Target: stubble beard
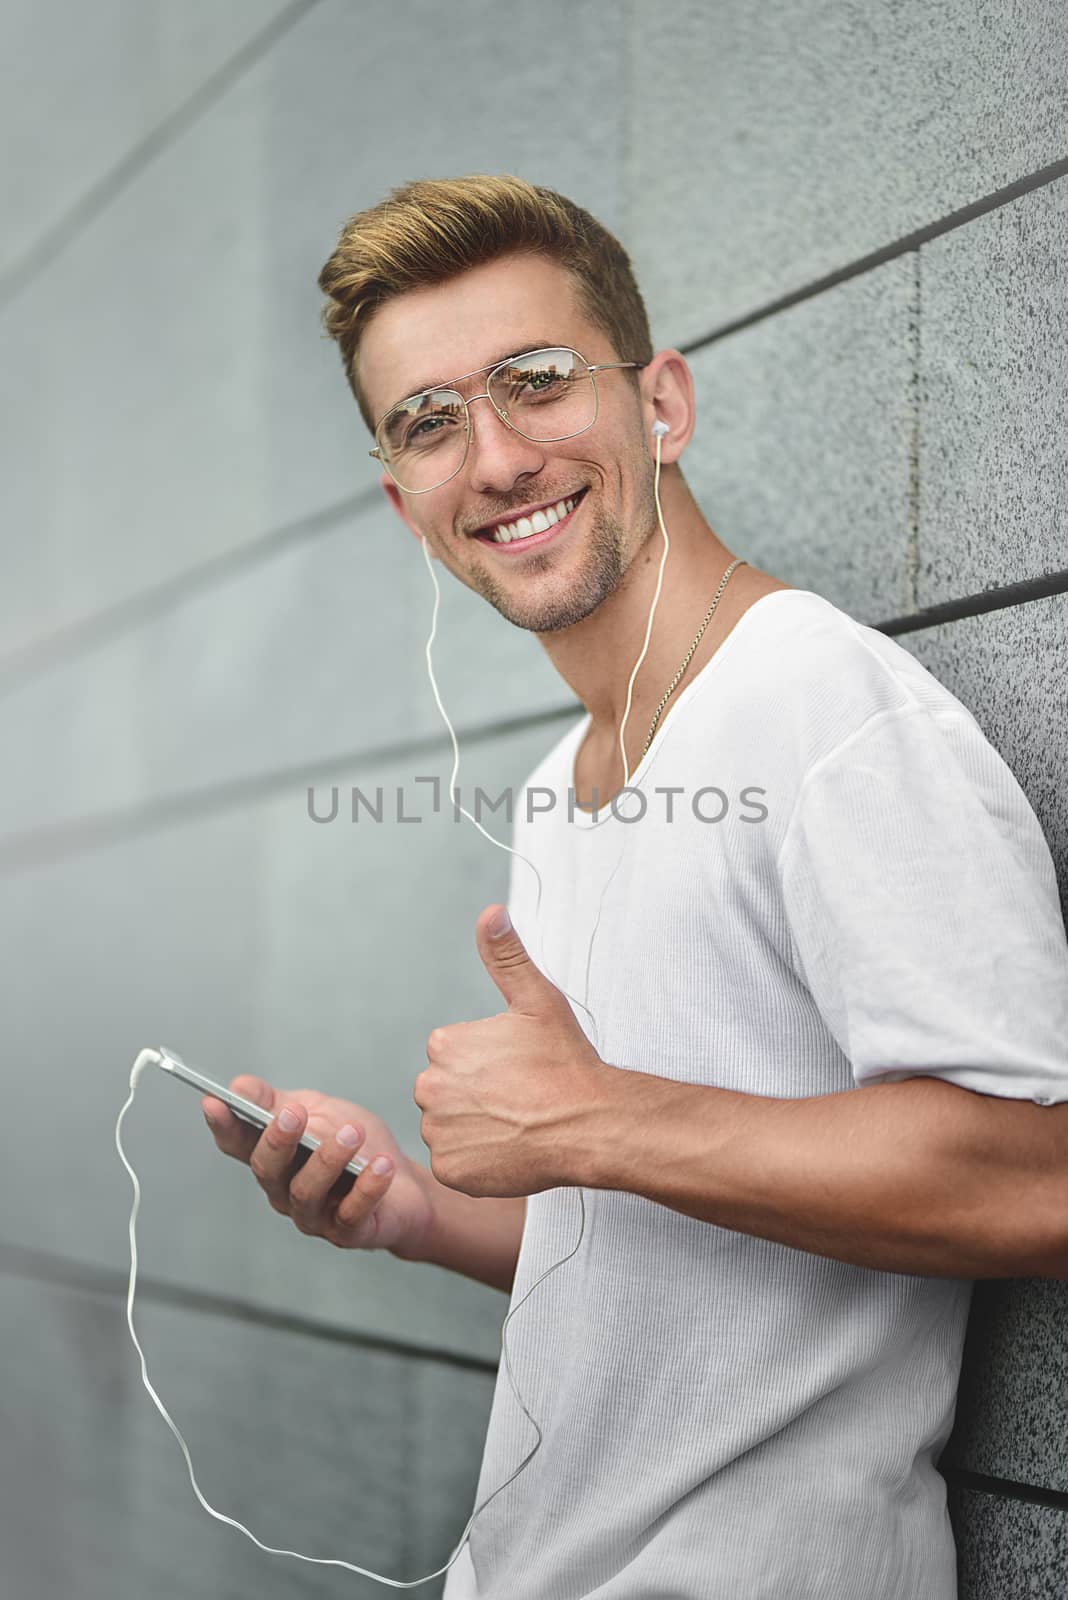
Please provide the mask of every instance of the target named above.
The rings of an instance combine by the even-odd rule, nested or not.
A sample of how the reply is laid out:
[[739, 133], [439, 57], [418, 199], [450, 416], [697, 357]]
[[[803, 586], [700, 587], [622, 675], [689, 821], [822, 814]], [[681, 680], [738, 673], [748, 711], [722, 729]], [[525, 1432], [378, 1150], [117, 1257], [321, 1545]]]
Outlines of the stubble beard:
[[[480, 566], [469, 571], [466, 577], [471, 586], [509, 622], [527, 631], [547, 633], [565, 629], [585, 619], [619, 586], [628, 567], [626, 534], [623, 525], [607, 511], [601, 510], [594, 518], [586, 537], [586, 548], [582, 568], [569, 582], [567, 593], [546, 598], [535, 596], [531, 599], [506, 591], [492, 574]], [[552, 554], [532, 551], [524, 561], [523, 574], [535, 581], [540, 574], [553, 572]], [[641, 507], [656, 528], [655, 503], [650, 482], [647, 506]]]

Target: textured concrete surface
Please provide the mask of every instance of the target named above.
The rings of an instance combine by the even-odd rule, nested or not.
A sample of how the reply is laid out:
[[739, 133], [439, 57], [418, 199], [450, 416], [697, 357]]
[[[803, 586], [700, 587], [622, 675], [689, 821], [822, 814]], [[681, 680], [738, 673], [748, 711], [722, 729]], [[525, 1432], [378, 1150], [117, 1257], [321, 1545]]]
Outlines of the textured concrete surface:
[[910, 332], [914, 293], [914, 260], [908, 256], [699, 351], [691, 358], [697, 390], [698, 428], [683, 460], [683, 471], [717, 534], [734, 552], [795, 586], [815, 589], [863, 621], [874, 622], [913, 609], [909, 575], [910, 461], [914, 423]]
[[[0, 142], [6, 151], [19, 150], [19, 159], [5, 162], [0, 177], [0, 201], [5, 223], [0, 249], [0, 294], [7, 275], [50, 229], [56, 228], [141, 145], [221, 76], [225, 83], [272, 24], [301, 9], [282, 0], [230, 0], [222, 7], [209, 0], [186, 0], [178, 7], [161, 0], [96, 0], [90, 19], [69, 6], [42, 7], [33, 0], [7, 0], [0, 18], [0, 52], [8, 68], [0, 114]], [[49, 100], [60, 114], [42, 115], [41, 81], [47, 81]]]
[[1068, 1352], [1064, 1332], [1068, 1318], [1068, 1283], [1045, 1279], [983, 1283], [976, 1286], [965, 1351], [955, 1429], [942, 1458], [942, 1466], [955, 1465], [984, 1475], [1068, 1493]]
[[1068, 1562], [1068, 1511], [968, 1490], [950, 1488], [950, 1511], [958, 1546], [958, 1577], [961, 1600], [1063, 1600]]
[[1065, 354], [1068, 318], [1062, 263], [1068, 250], [1068, 179], [1062, 179], [922, 248], [920, 252], [921, 374], [919, 602], [923, 607], [1020, 579], [1068, 569], [1068, 437], [1064, 425]]
[[660, 342], [697, 338], [1065, 156], [1063, 9], [1059, 0], [1028, 0], [1008, 6], [957, 0], [934, 6], [918, 0], [879, 5], [773, 0], [757, 8], [739, 0], [709, 6], [698, 0], [684, 0], [654, 12], [636, 4], [631, 11], [630, 56], [634, 98], [628, 138], [627, 231]]

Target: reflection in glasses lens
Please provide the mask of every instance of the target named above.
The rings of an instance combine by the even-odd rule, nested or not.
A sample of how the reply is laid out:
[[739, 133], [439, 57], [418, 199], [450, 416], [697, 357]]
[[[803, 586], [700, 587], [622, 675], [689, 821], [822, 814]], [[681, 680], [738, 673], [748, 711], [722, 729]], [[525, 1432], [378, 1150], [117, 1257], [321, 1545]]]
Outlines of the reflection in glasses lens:
[[[573, 350], [561, 348], [539, 351], [508, 359], [492, 370], [487, 379], [486, 393], [497, 411], [521, 436], [536, 442], [551, 442], [574, 436], [590, 427], [597, 417], [597, 394], [588, 363]], [[400, 487], [417, 493], [441, 485], [459, 471], [466, 457], [469, 435], [468, 403], [458, 391], [441, 387], [418, 394], [396, 405], [383, 419], [375, 433], [383, 461]]]

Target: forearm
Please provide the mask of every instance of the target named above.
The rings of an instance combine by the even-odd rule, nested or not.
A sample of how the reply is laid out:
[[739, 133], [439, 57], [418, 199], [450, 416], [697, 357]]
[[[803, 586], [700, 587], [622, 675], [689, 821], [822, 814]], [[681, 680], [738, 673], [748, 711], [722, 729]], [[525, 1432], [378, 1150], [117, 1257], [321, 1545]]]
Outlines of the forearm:
[[526, 1198], [474, 1197], [439, 1183], [428, 1168], [412, 1162], [414, 1173], [430, 1199], [432, 1221], [417, 1253], [393, 1252], [403, 1259], [430, 1262], [507, 1293], [511, 1292], [525, 1217]]
[[1065, 1231], [1068, 1203], [1065, 1107], [1048, 1107], [974, 1094], [933, 1078], [918, 1078], [815, 1098], [779, 1099], [692, 1085], [628, 1071], [622, 1074], [598, 1121], [595, 1157], [589, 1144], [579, 1183], [630, 1190], [697, 1219], [865, 1267], [903, 1273], [953, 1277], [1068, 1276]]

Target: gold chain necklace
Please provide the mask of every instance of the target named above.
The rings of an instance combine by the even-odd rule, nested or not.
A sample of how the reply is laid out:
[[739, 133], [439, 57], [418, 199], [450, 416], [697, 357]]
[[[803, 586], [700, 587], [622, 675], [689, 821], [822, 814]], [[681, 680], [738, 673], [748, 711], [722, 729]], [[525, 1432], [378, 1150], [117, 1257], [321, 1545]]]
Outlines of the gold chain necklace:
[[726, 584], [735, 568], [740, 565], [748, 563], [742, 558], [735, 558], [727, 568], [720, 583], [715, 596], [693, 641], [671, 683], [661, 699], [655, 713], [639, 760], [643, 759], [648, 750], [661, 715], [668, 700], [681, 679], [704, 632], [715, 610]]

